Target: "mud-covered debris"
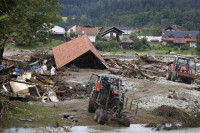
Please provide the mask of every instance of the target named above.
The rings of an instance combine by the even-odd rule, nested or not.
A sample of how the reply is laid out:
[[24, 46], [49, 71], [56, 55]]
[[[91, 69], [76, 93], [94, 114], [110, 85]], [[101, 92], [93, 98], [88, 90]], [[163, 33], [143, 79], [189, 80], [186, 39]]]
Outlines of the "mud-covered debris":
[[171, 106], [163, 105], [153, 110], [152, 113], [153, 115], [158, 116], [165, 118], [166, 119], [158, 124], [164, 125], [162, 124], [170, 123], [172, 125], [176, 125], [176, 123], [178, 123], [182, 125], [182, 127], [199, 127], [200, 125], [200, 112], [194, 113], [188, 113], [182, 110]]
[[182, 119], [189, 118], [190, 116], [188, 114], [181, 110], [175, 107], [164, 105], [163, 105], [159, 107], [155, 109], [154, 109], [152, 113], [157, 116], [161, 116], [167, 118]]
[[56, 79], [56, 84], [54, 85], [58, 86], [58, 89], [55, 91], [57, 96], [59, 99], [60, 100], [75, 99], [79, 99], [84, 98], [86, 94], [85, 95], [86, 90], [85, 86], [83, 84], [72, 82], [68, 83], [70, 82], [65, 82], [64, 80], [60, 79]]
[[114, 74], [121, 75], [125, 77], [136, 77], [134, 78], [141, 77], [146, 77], [146, 78], [155, 80], [158, 76], [165, 76], [166, 70], [166, 65], [167, 63], [160, 59], [157, 59], [157, 58], [153, 56], [141, 55], [136, 55], [138, 58], [138, 60], [121, 60], [113, 58], [107, 58], [105, 59], [109, 67], [109, 71]]

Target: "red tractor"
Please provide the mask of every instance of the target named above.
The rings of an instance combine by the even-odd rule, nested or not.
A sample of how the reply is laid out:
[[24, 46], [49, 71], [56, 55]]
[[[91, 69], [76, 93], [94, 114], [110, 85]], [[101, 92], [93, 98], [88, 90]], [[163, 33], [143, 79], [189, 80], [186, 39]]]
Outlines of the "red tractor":
[[119, 124], [130, 127], [130, 119], [121, 111], [123, 110], [124, 98], [125, 93], [123, 89], [122, 88], [122, 80], [120, 77], [110, 74], [103, 74], [97, 75], [93, 74], [90, 79], [88, 83], [87, 89], [87, 93], [90, 93], [88, 108], [88, 111], [91, 113], [95, 113], [94, 115], [94, 119], [97, 123], [101, 124], [105, 124], [106, 122], [113, 121], [117, 120]]
[[191, 82], [195, 80], [196, 77], [197, 79], [196, 70], [196, 64], [194, 60], [189, 58], [180, 57], [176, 57], [173, 63], [168, 66], [168, 71], [166, 75], [166, 79], [169, 80], [175, 81], [175, 80], [179, 78], [184, 82], [190, 84], [191, 84]]

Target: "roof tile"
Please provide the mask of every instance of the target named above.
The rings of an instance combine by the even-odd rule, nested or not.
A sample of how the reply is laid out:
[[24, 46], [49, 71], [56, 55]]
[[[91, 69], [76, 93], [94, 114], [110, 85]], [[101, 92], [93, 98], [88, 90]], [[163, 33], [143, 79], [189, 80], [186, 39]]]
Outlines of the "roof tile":
[[76, 34], [81, 35], [85, 34], [90, 35], [98, 35], [98, 29], [97, 28], [93, 28], [81, 27], [77, 27], [76, 30]]
[[53, 53], [57, 68], [60, 68], [65, 65], [76, 59], [85, 53], [89, 51], [91, 51], [102, 63], [105, 67], [107, 67], [106, 62], [104, 60], [93, 45], [86, 34], [83, 35], [68, 42], [66, 42], [57, 46], [52, 48]]

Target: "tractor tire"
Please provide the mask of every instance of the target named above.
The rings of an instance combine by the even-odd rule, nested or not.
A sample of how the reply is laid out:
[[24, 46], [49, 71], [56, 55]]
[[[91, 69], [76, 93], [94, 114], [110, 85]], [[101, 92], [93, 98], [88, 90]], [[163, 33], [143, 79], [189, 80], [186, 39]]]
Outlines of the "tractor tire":
[[101, 109], [97, 109], [95, 112], [94, 116], [94, 120], [97, 121], [98, 117], [99, 119]]
[[120, 98], [113, 98], [111, 108], [115, 107], [113, 110], [113, 112], [117, 112], [116, 111], [120, 106]]
[[177, 72], [175, 70], [172, 74], [171, 79], [173, 81], [175, 81], [177, 78]]
[[93, 98], [90, 97], [89, 100], [88, 108], [88, 112], [93, 113], [95, 112], [96, 108], [95, 109], [95, 104]]
[[170, 80], [172, 75], [171, 68], [171, 66], [169, 66], [168, 69], [166, 76], [166, 80]]
[[106, 113], [102, 110], [104, 109], [100, 109], [99, 116], [97, 119], [97, 123], [102, 124], [102, 125], [105, 124], [106, 120]]
[[187, 84], [191, 84], [194, 80], [190, 79], [182, 78], [182, 81]]
[[120, 124], [127, 127], [130, 127], [130, 119], [126, 118], [125, 117], [123, 121], [121, 118], [118, 122]]
[[187, 85], [188, 84], [190, 84], [194, 81], [192, 80], [186, 80]]

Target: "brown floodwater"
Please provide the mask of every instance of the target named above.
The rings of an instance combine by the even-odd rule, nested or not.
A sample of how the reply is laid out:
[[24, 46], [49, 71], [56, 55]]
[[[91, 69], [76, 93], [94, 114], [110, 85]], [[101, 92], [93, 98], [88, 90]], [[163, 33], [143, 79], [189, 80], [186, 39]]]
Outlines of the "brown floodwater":
[[152, 130], [152, 128], [147, 128], [143, 126], [145, 125], [135, 124], [131, 124], [131, 126], [129, 127], [108, 126], [104, 125], [90, 126], [83, 126], [65, 127], [60, 127], [56, 128], [50, 127], [29, 128], [9, 128], [4, 130], [3, 132], [6, 133], [48, 133], [63, 133], [67, 132], [78, 133], [103, 133], [101, 132], [108, 133], [122, 133], [120, 132], [127, 133], [200, 133], [200, 128], [191, 128], [175, 130], [165, 131], [166, 130], [158, 131]]

